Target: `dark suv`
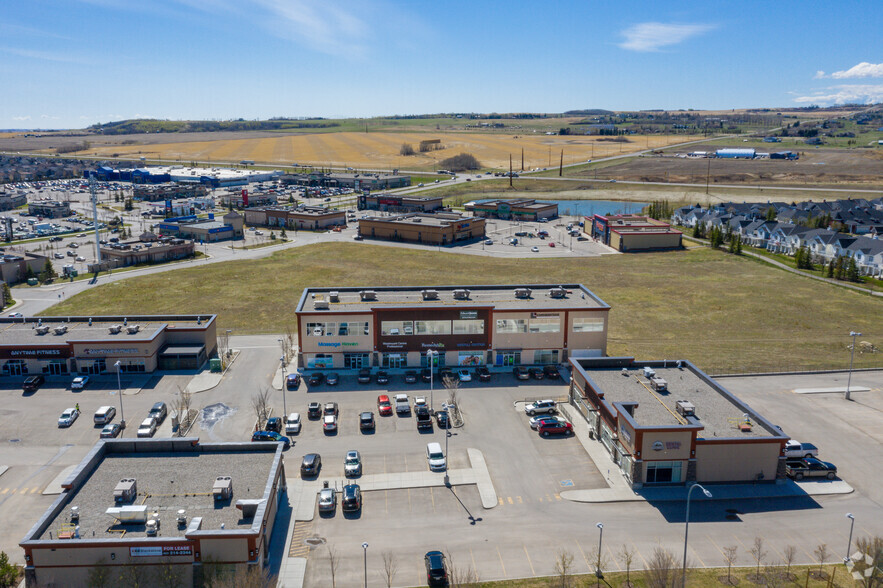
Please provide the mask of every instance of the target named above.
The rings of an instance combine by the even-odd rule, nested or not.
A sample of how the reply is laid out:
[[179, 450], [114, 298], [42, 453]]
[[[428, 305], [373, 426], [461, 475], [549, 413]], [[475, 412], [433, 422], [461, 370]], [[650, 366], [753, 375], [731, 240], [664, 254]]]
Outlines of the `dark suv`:
[[361, 494], [359, 484], [349, 484], [344, 487], [342, 493], [341, 506], [342, 512], [355, 512], [361, 510]]
[[446, 568], [445, 557], [443, 553], [439, 551], [431, 551], [425, 554], [425, 562], [428, 586], [448, 586], [448, 576]]
[[40, 388], [45, 381], [44, 376], [39, 374], [27, 377], [24, 381], [23, 386], [23, 391], [28, 392], [34, 392]]
[[321, 458], [319, 454], [311, 453], [304, 456], [301, 467], [301, 476], [317, 476], [321, 469]]
[[491, 380], [491, 373], [487, 366], [481, 366], [477, 369], [477, 373], [480, 381], [485, 382]]
[[308, 418], [313, 419], [317, 419], [322, 416], [322, 405], [318, 402], [310, 402], [308, 406]]

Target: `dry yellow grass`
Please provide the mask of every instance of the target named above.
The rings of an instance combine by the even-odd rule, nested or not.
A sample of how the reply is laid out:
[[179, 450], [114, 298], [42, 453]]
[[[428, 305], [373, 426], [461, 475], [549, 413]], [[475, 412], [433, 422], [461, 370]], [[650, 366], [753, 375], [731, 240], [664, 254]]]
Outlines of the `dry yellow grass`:
[[[103, 146], [91, 149], [86, 153], [104, 156], [117, 154], [123, 157], [141, 155], [152, 158], [226, 162], [245, 160], [275, 164], [311, 164], [319, 166], [349, 166], [367, 168], [431, 169], [444, 159], [461, 152], [472, 153], [486, 167], [508, 169], [510, 153], [520, 169], [521, 148], [524, 148], [525, 166], [531, 168], [557, 166], [563, 149], [565, 163], [574, 163], [604, 156], [666, 146], [692, 139], [683, 135], [666, 135], [630, 138], [628, 144], [605, 141], [596, 136], [549, 136], [531, 133], [522, 135], [465, 133], [398, 133], [376, 132], [370, 133], [342, 132], [338, 133], [283, 135], [278, 137], [191, 142], [150, 145]], [[445, 149], [406, 157], [398, 155], [402, 143], [411, 143], [416, 150], [421, 140], [440, 138]]]

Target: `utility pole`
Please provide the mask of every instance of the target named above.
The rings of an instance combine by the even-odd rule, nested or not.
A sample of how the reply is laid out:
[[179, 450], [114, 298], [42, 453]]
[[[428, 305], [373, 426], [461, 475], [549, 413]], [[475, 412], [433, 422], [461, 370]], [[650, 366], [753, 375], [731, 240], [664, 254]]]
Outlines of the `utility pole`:
[[561, 153], [559, 168], [559, 177], [561, 177], [563, 173], [563, 150], [562, 148]]
[[706, 188], [706, 192], [705, 190], [706, 196], [709, 192], [710, 174], [710, 169], [711, 157], [707, 157], [708, 161], [707, 167]]
[[521, 153], [521, 170], [523, 173], [525, 169], [524, 166], [524, 149], [522, 146]]
[[97, 194], [95, 184], [95, 174], [90, 172], [89, 179], [89, 183], [92, 206], [96, 249], [96, 264], [100, 267], [101, 260], [99, 228], [98, 222], [97, 205]]
[[[510, 188], [513, 187], [513, 183], [512, 185], [513, 180], [512, 175], [513, 171], [512, 166], [512, 157], [510, 152], [510, 165], [509, 176]], [[523, 150], [522, 148], [522, 152], [523, 154]]]

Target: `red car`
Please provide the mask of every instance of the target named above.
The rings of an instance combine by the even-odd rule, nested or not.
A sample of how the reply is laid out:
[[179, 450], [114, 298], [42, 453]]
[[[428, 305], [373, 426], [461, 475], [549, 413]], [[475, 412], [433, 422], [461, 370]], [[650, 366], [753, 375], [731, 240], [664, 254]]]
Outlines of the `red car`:
[[377, 401], [379, 414], [382, 416], [390, 416], [393, 411], [391, 403], [388, 395], [379, 395]]
[[537, 429], [539, 434], [546, 437], [555, 434], [562, 434], [566, 436], [569, 436], [573, 434], [573, 428], [571, 423], [558, 421], [546, 421], [539, 425]]
[[550, 242], [549, 245], [549, 247], [554, 247], [556, 246], [554, 242]]

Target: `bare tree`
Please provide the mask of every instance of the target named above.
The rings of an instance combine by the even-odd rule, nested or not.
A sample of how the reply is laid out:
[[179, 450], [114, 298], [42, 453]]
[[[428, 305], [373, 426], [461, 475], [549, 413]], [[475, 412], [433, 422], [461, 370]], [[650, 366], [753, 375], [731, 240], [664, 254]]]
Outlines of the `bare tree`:
[[626, 567], [626, 587], [631, 588], [630, 575], [630, 569], [634, 561], [635, 550], [627, 544], [622, 544], [619, 554], [619, 558]]
[[339, 564], [339, 555], [333, 545], [328, 544], [327, 547], [330, 570], [331, 574], [332, 588], [336, 588], [336, 582], [335, 578], [336, 574]]
[[87, 577], [87, 585], [90, 588], [107, 588], [111, 586], [110, 573], [110, 568], [106, 566], [106, 560], [102, 558], [101, 560], [97, 561], [93, 567], [89, 569]]
[[137, 565], [131, 565], [129, 566], [123, 566], [118, 579], [119, 584], [132, 588], [138, 588], [152, 585], [147, 566]]
[[388, 588], [392, 586], [393, 580], [397, 572], [398, 566], [395, 554], [391, 551], [387, 550], [382, 553], [383, 567], [382, 575]]
[[258, 392], [253, 395], [252, 399], [252, 403], [258, 423], [258, 428], [267, 420], [269, 413], [269, 408], [270, 390], [264, 387]]
[[226, 363], [226, 359], [229, 351], [229, 330], [223, 330], [218, 337], [218, 341], [219, 351], [222, 359], [222, 363]]
[[764, 549], [764, 541], [762, 537], [756, 536], [754, 539], [750, 552], [756, 563], [756, 568], [755, 581], [759, 581], [761, 577], [760, 574], [760, 567], [767, 553]]
[[862, 588], [880, 588], [883, 584], [883, 536], [859, 538], [856, 542], [856, 550], [863, 555], [857, 561], [849, 560], [848, 567], [852, 572], [853, 576]]
[[165, 588], [183, 588], [184, 584], [184, 580], [181, 566], [173, 564], [170, 558], [165, 558], [155, 571], [155, 579], [157, 584]]
[[173, 408], [177, 413], [179, 421], [179, 427], [177, 433], [180, 437], [181, 432], [186, 428], [189, 423], [190, 417], [190, 410], [192, 398], [192, 393], [184, 390], [181, 386], [177, 386], [178, 392], [174, 401], [173, 402]]
[[[459, 406], [459, 397], [458, 393], [459, 389], [459, 380], [446, 376], [443, 379], [443, 383], [448, 395], [448, 402], [449, 406], [448, 411], [452, 426], [453, 425], [460, 426], [462, 423]], [[451, 405], [455, 408], [450, 408]]]
[[283, 341], [283, 354], [286, 359], [286, 363], [290, 362], [293, 357], [293, 353], [295, 342], [295, 334], [291, 324], [286, 323], [282, 339]]
[[270, 574], [269, 569], [259, 565], [240, 564], [227, 569], [225, 574], [219, 579], [215, 581], [214, 588], [270, 588], [276, 586], [276, 577]]
[[458, 565], [450, 553], [446, 553], [446, 557], [448, 564], [449, 585], [455, 588], [460, 587], [471, 586], [478, 583], [480, 579], [478, 574], [471, 563], [468, 567], [462, 567]]
[[792, 545], [787, 545], [783, 551], [784, 561], [786, 565], [786, 574], [789, 580], [791, 578], [791, 574], [790, 569], [794, 562], [796, 558], [796, 554], [797, 552], [796, 547]]
[[660, 546], [656, 546], [647, 564], [647, 568], [645, 571], [645, 580], [649, 588], [667, 588], [672, 585], [676, 575], [675, 568], [676, 564], [674, 555]]
[[765, 567], [764, 576], [764, 581], [768, 588], [780, 588], [785, 585], [785, 579], [781, 571], [780, 566], [776, 561], [770, 565]]
[[593, 546], [591, 554], [591, 558], [595, 563], [595, 570], [597, 585], [600, 586], [601, 576], [602, 570], [606, 568], [608, 563], [602, 552], [600, 551], [598, 546]]
[[403, 143], [400, 148], [400, 156], [410, 156], [416, 154], [412, 144], [407, 143]]
[[555, 564], [555, 570], [560, 582], [559, 584], [560, 588], [570, 588], [571, 584], [571, 574], [573, 566], [573, 556], [568, 550], [560, 549], [557, 554]]
[[824, 577], [823, 567], [830, 555], [826, 544], [822, 543], [814, 550], [814, 554], [819, 564], [818, 577]]
[[727, 583], [732, 585], [731, 570], [732, 566], [734, 565], [737, 559], [737, 554], [738, 546], [733, 545], [731, 546], [727, 546], [722, 549], [725, 560], [727, 564]]

